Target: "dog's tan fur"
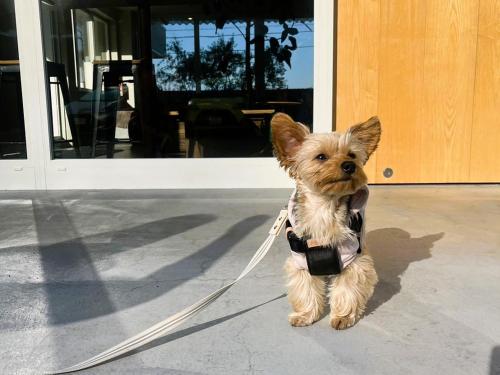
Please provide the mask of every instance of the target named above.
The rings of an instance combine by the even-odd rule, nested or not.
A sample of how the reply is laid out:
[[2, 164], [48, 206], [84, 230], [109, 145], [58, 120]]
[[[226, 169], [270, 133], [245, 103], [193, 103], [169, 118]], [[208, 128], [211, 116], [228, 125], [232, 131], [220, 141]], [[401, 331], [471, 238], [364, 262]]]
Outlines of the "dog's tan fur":
[[[297, 235], [306, 239], [312, 239], [324, 245], [335, 245], [353, 235], [347, 224], [348, 197], [366, 184], [367, 178], [362, 168], [376, 148], [380, 139], [381, 130], [378, 118], [374, 117], [363, 123], [353, 126], [345, 133], [311, 134], [306, 126], [293, 121], [287, 114], [279, 113], [272, 118], [272, 139], [276, 156], [281, 165], [295, 179], [297, 187], [296, 224], [294, 230]], [[284, 267], [287, 277], [288, 297], [293, 310], [289, 317], [290, 324], [294, 326], [304, 326], [312, 324], [320, 318], [324, 310], [327, 287], [329, 297], [331, 326], [336, 329], [344, 329], [353, 325], [361, 316], [378, 280], [372, 259], [361, 238], [362, 253], [338, 275], [334, 278], [313, 276], [306, 270], [297, 269], [290, 256], [287, 260]], [[340, 165], [346, 161], [353, 161], [356, 165], [356, 171], [351, 175], [345, 174]], [[325, 156], [322, 161], [317, 158], [320, 154]]]

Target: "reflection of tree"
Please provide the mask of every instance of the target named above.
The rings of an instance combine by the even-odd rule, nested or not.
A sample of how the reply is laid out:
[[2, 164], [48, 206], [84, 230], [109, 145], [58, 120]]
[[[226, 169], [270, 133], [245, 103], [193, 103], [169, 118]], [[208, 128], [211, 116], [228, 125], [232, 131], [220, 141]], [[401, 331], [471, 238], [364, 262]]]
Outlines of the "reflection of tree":
[[[294, 36], [298, 34], [298, 29], [294, 27], [289, 27], [286, 21], [280, 20], [280, 24], [282, 24], [283, 28], [281, 35], [280, 41], [273, 37], [269, 37], [270, 50], [272, 54], [276, 57], [279, 62], [285, 62], [291, 69], [291, 63], [292, 51], [295, 51], [297, 48], [297, 40]], [[291, 44], [285, 44], [288, 40]], [[268, 30], [266, 27], [266, 34]]]
[[[219, 38], [200, 52], [200, 76], [203, 87], [209, 90], [246, 90], [245, 53], [236, 50], [234, 38], [226, 40]], [[167, 43], [165, 56], [156, 66], [157, 85], [164, 91], [187, 90], [194, 90], [196, 86], [195, 79], [195, 59], [194, 52], [187, 52], [178, 40], [174, 40]], [[267, 48], [264, 53], [264, 72], [267, 88], [286, 88], [284, 61], [279, 62], [276, 55], [272, 53], [271, 49]], [[251, 75], [255, 67], [251, 66]]]
[[159, 88], [165, 91], [178, 90], [186, 91], [187, 90], [193, 90], [195, 87], [194, 72], [194, 53], [189, 53], [185, 51], [178, 40], [174, 40], [174, 41], [167, 43], [165, 55], [156, 67], [156, 72], [157, 84]]
[[266, 87], [272, 89], [286, 88], [285, 69], [283, 61], [278, 61], [277, 57], [273, 54], [270, 48], [266, 48], [264, 54], [264, 70]]
[[235, 44], [234, 37], [226, 41], [222, 39], [218, 39], [205, 49], [201, 50], [200, 58], [202, 86], [203, 85], [210, 90], [232, 90], [245, 88], [245, 58], [243, 54], [234, 50]]

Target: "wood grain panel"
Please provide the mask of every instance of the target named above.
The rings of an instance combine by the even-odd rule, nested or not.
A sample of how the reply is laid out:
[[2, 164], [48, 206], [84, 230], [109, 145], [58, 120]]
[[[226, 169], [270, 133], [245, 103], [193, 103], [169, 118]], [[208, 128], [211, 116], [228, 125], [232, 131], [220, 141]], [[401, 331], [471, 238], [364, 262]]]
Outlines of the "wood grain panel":
[[[420, 180], [421, 176], [418, 166], [422, 156], [423, 149], [419, 141], [424, 130], [419, 121], [419, 114], [422, 110], [423, 98], [425, 35], [426, 5], [425, 1], [399, 1], [381, 0], [380, 22], [379, 107], [378, 111], [382, 124], [383, 133], [377, 156], [376, 177], [375, 182], [404, 182]], [[392, 168], [395, 174], [389, 179], [383, 177], [384, 168]]]
[[476, 73], [474, 97], [474, 109], [470, 166], [470, 182], [500, 182], [500, 154], [499, 150], [500, 140], [500, 0], [481, 0], [480, 5]]
[[421, 157], [418, 165], [411, 166], [419, 171], [419, 182], [460, 182], [467, 181], [469, 177], [470, 150], [472, 119], [477, 33], [479, 2], [472, 0], [427, 0], [423, 92], [423, 106], [418, 117], [419, 125], [423, 130], [420, 141]]
[[[378, 104], [379, 16], [380, 4], [378, 0], [338, 0], [337, 66], [337, 99], [336, 130], [343, 131], [353, 124], [364, 121], [370, 117], [377, 114]], [[376, 152], [364, 168], [371, 183], [375, 180]]]
[[[395, 183], [492, 182], [500, 180], [500, 163], [495, 151], [500, 141], [500, 67], [499, 35], [500, 29], [499, 0], [398, 0], [356, 1], [338, 0], [337, 113], [337, 129], [341, 130], [376, 113], [380, 116], [383, 127], [383, 135], [380, 147], [368, 168], [371, 181]], [[393, 178], [385, 179], [382, 172], [388, 166], [394, 170]]]

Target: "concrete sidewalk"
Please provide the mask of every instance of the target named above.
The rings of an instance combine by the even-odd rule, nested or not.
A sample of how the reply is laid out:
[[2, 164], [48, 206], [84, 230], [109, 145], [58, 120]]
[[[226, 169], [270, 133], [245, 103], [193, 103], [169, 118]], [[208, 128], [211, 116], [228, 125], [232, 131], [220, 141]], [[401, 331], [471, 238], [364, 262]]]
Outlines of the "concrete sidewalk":
[[[496, 186], [456, 186], [384, 187], [372, 187], [367, 216], [368, 244], [374, 256], [380, 280], [365, 316], [356, 326], [345, 331], [333, 331], [327, 317], [308, 328], [291, 328], [287, 321], [288, 307], [281, 268], [289, 249], [283, 235], [255, 271], [206, 310], [176, 331], [134, 354], [80, 373], [87, 374], [454, 374], [500, 374], [500, 188]], [[206, 191], [146, 191], [0, 192], [0, 374], [35, 374], [76, 363], [116, 344], [185, 307], [236, 277], [265, 237], [278, 211], [288, 200], [289, 190], [210, 190]]]

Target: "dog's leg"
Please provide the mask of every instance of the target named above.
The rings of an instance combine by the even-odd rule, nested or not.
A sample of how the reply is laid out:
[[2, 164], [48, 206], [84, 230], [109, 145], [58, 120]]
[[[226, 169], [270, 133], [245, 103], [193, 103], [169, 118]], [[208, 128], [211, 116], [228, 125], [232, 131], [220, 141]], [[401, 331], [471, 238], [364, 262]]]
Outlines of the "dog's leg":
[[329, 290], [330, 306], [331, 310], [330, 315], [330, 323], [333, 328], [338, 329], [344, 329], [352, 326], [360, 318], [364, 311], [368, 300], [372, 295], [378, 279], [371, 256], [366, 254], [358, 257], [332, 281]]
[[299, 269], [295, 266], [293, 258], [289, 257], [286, 262], [284, 268], [287, 276], [288, 298], [293, 310], [289, 315], [289, 321], [292, 326], [306, 326], [312, 324], [320, 318], [324, 309], [325, 301], [325, 278], [311, 275], [307, 270]]

